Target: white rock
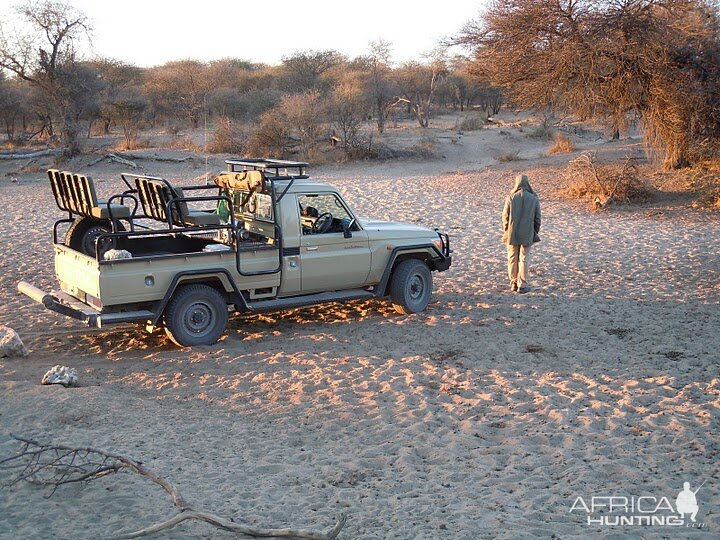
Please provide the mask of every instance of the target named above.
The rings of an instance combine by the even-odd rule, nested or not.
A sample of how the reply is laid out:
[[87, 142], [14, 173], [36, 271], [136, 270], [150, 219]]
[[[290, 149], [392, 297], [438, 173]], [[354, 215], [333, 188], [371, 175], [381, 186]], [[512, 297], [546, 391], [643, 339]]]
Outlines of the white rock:
[[21, 356], [23, 357], [29, 355], [23, 343], [17, 333], [13, 329], [4, 326], [0, 326], [0, 358], [5, 357], [17, 357]]
[[130, 259], [132, 258], [132, 254], [126, 250], [120, 250], [110, 249], [104, 253], [103, 258], [107, 261], [111, 260]]
[[203, 249], [204, 252], [218, 252], [231, 251], [232, 249], [230, 246], [222, 244], [207, 244]]
[[40, 383], [44, 385], [56, 384], [60, 384], [66, 387], [78, 385], [78, 377], [75, 369], [64, 366], [56, 365], [47, 372], [43, 377]]

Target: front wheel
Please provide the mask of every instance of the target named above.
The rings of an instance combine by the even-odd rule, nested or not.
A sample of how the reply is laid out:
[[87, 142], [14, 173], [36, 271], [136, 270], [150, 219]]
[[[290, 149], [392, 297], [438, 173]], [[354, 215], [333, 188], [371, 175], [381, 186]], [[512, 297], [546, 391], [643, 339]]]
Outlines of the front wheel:
[[168, 336], [173, 342], [180, 346], [210, 345], [215, 343], [224, 332], [228, 319], [228, 311], [226, 301], [223, 295], [215, 289], [206, 285], [198, 284], [183, 287], [174, 294], [165, 312], [165, 329]]
[[390, 297], [395, 308], [399, 313], [408, 315], [426, 310], [432, 293], [432, 276], [430, 270], [425, 262], [415, 259], [409, 259], [400, 263], [393, 273], [390, 290]]

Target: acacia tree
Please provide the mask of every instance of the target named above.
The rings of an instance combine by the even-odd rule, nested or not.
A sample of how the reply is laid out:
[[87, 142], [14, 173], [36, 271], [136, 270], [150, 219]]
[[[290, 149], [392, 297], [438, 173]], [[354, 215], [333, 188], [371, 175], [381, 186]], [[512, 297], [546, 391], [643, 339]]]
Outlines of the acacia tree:
[[294, 143], [291, 137], [289, 127], [286, 123], [284, 113], [280, 107], [276, 107], [263, 113], [260, 117], [256, 127], [251, 134], [248, 141], [247, 149], [250, 154], [257, 155], [267, 155], [278, 156], [283, 159], [287, 158]]
[[325, 127], [326, 107], [318, 91], [311, 91], [301, 94], [290, 94], [283, 96], [279, 105], [261, 115], [257, 126], [249, 137], [247, 148], [249, 153], [259, 155], [266, 154], [277, 155], [284, 159], [294, 153], [300, 153], [303, 159], [310, 159], [314, 156], [316, 148]]
[[454, 109], [458, 107], [463, 111], [475, 104], [479, 104], [483, 111], [487, 111], [487, 115], [498, 113], [503, 101], [500, 89], [492, 87], [488, 81], [476, 75], [473, 61], [463, 56], [456, 56], [449, 61], [449, 73], [444, 84], [450, 88], [453, 95], [452, 104]]
[[407, 104], [411, 113], [415, 116], [420, 127], [428, 127], [431, 110], [439, 85], [447, 74], [447, 68], [444, 58], [440, 55], [435, 55], [428, 63], [408, 62], [404, 64], [397, 70], [396, 75], [402, 90], [402, 95], [397, 97], [397, 102], [403, 102]]
[[136, 144], [138, 132], [142, 123], [145, 112], [148, 107], [148, 101], [141, 95], [137, 89], [128, 89], [116, 95], [116, 96], [106, 104], [106, 112], [110, 121], [121, 127], [125, 140], [125, 145], [126, 149], [132, 149]]
[[370, 52], [368, 59], [369, 74], [367, 83], [368, 93], [373, 104], [378, 132], [383, 134], [385, 127], [385, 123], [392, 109], [395, 95], [392, 80], [391, 55], [391, 44], [383, 39], [370, 43]]
[[295, 93], [301, 93], [319, 88], [322, 74], [337, 65], [346, 61], [346, 57], [335, 50], [298, 52], [291, 56], [282, 58], [283, 77], [282, 82], [283, 90]]
[[25, 104], [21, 90], [18, 85], [6, 80], [2, 72], [0, 72], [0, 121], [7, 137], [9, 141], [15, 141], [17, 130], [17, 124], [24, 112]]
[[[137, 94], [142, 86], [143, 76], [141, 68], [115, 60], [103, 58], [98, 58], [89, 63], [98, 73], [98, 79], [103, 83], [99, 98], [99, 109], [96, 118], [102, 123], [102, 131], [105, 135], [109, 134], [111, 125], [116, 118], [116, 108], [112, 105], [115, 101], [126, 99], [128, 94]], [[92, 126], [89, 126], [89, 133]]]
[[166, 63], [149, 71], [145, 88], [148, 95], [159, 111], [169, 116], [182, 116], [186, 118], [192, 128], [197, 128], [203, 116], [206, 105], [206, 99], [211, 89], [211, 82], [208, 78], [208, 68], [207, 64], [194, 60], [181, 60]]
[[303, 159], [311, 159], [322, 134], [324, 121], [326, 116], [326, 108], [319, 91], [315, 90], [301, 94], [287, 95], [282, 98], [280, 107], [284, 114], [285, 120], [293, 133], [298, 139]]
[[86, 82], [79, 69], [76, 56], [75, 43], [90, 31], [85, 15], [66, 3], [47, 0], [38, 3], [30, 2], [19, 8], [18, 13], [28, 22], [28, 29], [24, 32], [16, 30], [11, 37], [7, 28], [2, 27], [0, 34], [0, 66], [39, 89], [52, 104], [61, 120], [61, 135], [66, 154], [70, 156], [78, 154], [80, 149], [78, 139], [82, 100], [87, 98], [89, 89], [77, 88]]
[[478, 20], [467, 24], [454, 42], [469, 46], [475, 52], [475, 73], [507, 91], [520, 106], [558, 108], [572, 111], [583, 119], [602, 118], [616, 131], [624, 126], [629, 115], [636, 115], [643, 123], [647, 142], [663, 153], [666, 168], [684, 166], [717, 150], [720, 137], [720, 28], [717, 10], [712, 0], [621, 0], [613, 2], [602, 0], [494, 0]]
[[360, 144], [360, 128], [370, 109], [364, 93], [364, 73], [355, 71], [345, 71], [333, 86], [328, 106], [329, 115], [333, 128], [340, 133], [341, 146], [348, 157]]

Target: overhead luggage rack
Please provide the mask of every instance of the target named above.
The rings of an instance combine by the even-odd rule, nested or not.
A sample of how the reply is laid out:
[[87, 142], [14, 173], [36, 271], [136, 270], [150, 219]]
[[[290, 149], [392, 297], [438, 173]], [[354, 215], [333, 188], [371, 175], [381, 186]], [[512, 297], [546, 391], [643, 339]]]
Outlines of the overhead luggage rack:
[[268, 180], [284, 180], [305, 179], [310, 178], [305, 169], [310, 165], [305, 162], [280, 160], [261, 158], [247, 158], [249, 159], [237, 160], [231, 159], [224, 161], [228, 166], [228, 171], [233, 172], [242, 172], [256, 170], [263, 171]]

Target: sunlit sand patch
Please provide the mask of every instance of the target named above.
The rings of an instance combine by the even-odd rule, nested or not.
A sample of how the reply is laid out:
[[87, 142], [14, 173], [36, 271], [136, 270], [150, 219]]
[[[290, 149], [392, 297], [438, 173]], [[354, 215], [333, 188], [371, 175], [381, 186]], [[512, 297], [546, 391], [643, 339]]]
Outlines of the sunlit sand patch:
[[[6, 250], [0, 250], [2, 322], [16, 328], [32, 350], [30, 358], [20, 361], [0, 359], [2, 427], [119, 450], [161, 465], [179, 485], [192, 486], [194, 500], [262, 521], [350, 512], [348, 534], [350, 538], [544, 536], [585, 537], [594, 535], [561, 512], [552, 513], [553, 523], [534, 534], [532, 527], [545, 523], [547, 508], [565, 508], [574, 495], [606, 493], [612, 489], [653, 493], [674, 492], [674, 484], [717, 465], [716, 427], [720, 413], [720, 381], [717, 376], [719, 271], [713, 260], [720, 220], [704, 213], [653, 219], [632, 211], [589, 215], [583, 207], [553, 200], [558, 173], [526, 161], [499, 168], [439, 176], [429, 163], [352, 164], [323, 174], [345, 191], [357, 214], [441, 226], [452, 234], [455, 262], [448, 272], [434, 276], [435, 292], [427, 313], [403, 318], [386, 301], [359, 301], [274, 313], [231, 316], [227, 335], [214, 347], [178, 350], [160, 333], [148, 337], [130, 326], [91, 331], [37, 307], [15, 294], [15, 281], [36, 275], [39, 287], [54, 287], [51, 250], [46, 237], [53, 218], [38, 214], [28, 222], [27, 209], [54, 205], [45, 184], [6, 187], [0, 230]], [[528, 172], [544, 203], [543, 239], [533, 254], [532, 292], [524, 298], [508, 294], [498, 216], [512, 176], [517, 172]], [[113, 507], [113, 524], [129, 513], [139, 519], [162, 510], [148, 487], [104, 485], [75, 492], [77, 508]], [[53, 518], [55, 512], [35, 489], [3, 491], [17, 514], [7, 514], [14, 527]], [[41, 388], [36, 381], [58, 359], [77, 368], [89, 385], [67, 393]], [[717, 510], [704, 503], [705, 520], [717, 522]], [[180, 537], [197, 538], [209, 533], [189, 527]], [[108, 531], [91, 522], [88, 535], [100, 537]], [[68, 507], [56, 494], [51, 504]], [[716, 491], [699, 492], [710, 502]], [[621, 537], [638, 531], [617, 530]]]

